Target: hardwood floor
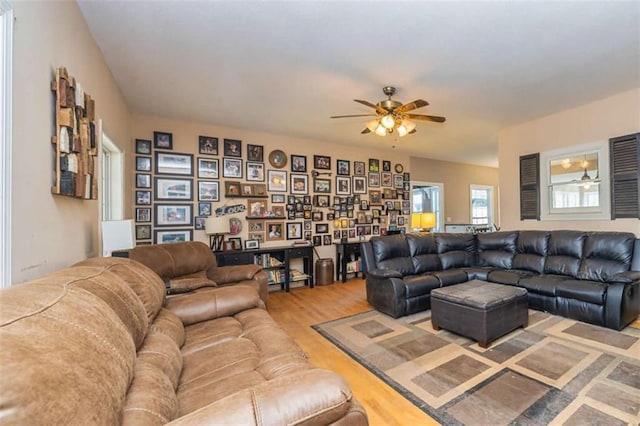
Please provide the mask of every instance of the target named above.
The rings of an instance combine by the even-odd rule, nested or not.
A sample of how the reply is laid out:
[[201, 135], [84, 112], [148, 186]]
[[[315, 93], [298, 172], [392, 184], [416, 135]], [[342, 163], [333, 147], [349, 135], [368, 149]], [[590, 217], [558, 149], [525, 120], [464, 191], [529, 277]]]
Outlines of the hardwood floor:
[[343, 283], [336, 282], [332, 285], [292, 289], [290, 293], [278, 292], [269, 294], [269, 311], [272, 316], [298, 343], [308, 356], [310, 361], [317, 366], [334, 371], [346, 379], [354, 394], [366, 409], [371, 425], [438, 425], [438, 423], [332, 344], [310, 327], [313, 325], [373, 309], [366, 301], [364, 280], [355, 278]]

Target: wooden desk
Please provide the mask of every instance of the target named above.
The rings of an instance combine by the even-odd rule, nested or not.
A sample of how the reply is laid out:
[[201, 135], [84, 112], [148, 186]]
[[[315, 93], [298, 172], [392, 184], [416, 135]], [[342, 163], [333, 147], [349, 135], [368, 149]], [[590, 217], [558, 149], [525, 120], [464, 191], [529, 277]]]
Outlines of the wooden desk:
[[[352, 254], [357, 258], [361, 257], [360, 248], [360, 242], [348, 242], [346, 243], [334, 243], [336, 247], [336, 280], [343, 282], [346, 282], [347, 276], [347, 272], [346, 270], [347, 264], [350, 260]], [[359, 272], [357, 270], [354, 275], [357, 277]], [[364, 272], [363, 275], [364, 278]]]

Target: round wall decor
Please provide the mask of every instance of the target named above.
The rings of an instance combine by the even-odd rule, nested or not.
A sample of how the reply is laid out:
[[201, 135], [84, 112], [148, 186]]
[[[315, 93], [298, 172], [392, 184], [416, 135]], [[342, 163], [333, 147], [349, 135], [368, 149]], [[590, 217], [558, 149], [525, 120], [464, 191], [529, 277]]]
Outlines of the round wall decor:
[[287, 155], [281, 150], [273, 150], [269, 155], [269, 161], [272, 166], [276, 168], [282, 168], [286, 166], [287, 162]]
[[398, 173], [402, 173], [404, 169], [402, 164], [399, 163], [395, 165], [395, 172]]

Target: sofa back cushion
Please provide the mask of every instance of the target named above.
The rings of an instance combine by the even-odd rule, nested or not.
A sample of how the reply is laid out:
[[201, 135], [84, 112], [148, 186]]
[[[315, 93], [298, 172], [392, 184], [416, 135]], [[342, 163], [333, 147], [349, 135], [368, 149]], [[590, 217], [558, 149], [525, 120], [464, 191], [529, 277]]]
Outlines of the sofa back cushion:
[[584, 246], [583, 256], [577, 276], [580, 279], [605, 282], [610, 280], [616, 274], [629, 270], [633, 255], [635, 240], [635, 235], [631, 233], [619, 232], [591, 232], [587, 234]]
[[519, 231], [516, 246], [516, 253], [512, 265], [512, 269], [531, 271], [538, 273], [542, 273], [544, 269], [544, 264], [548, 249], [549, 236], [549, 232], [545, 231]]
[[374, 237], [370, 240], [377, 269], [392, 269], [397, 271], [403, 275], [411, 275], [415, 273], [407, 240], [405, 234], [399, 234], [387, 236]]
[[510, 231], [507, 232], [478, 233], [477, 238], [478, 262], [479, 266], [488, 266], [511, 270], [516, 249], [516, 243], [518, 235], [518, 231]]
[[414, 268], [416, 274], [442, 270], [442, 264], [438, 252], [435, 236], [433, 233], [414, 233], [412, 234], [407, 234], [407, 242], [408, 242]]
[[583, 253], [584, 245], [586, 238], [586, 232], [576, 231], [563, 230], [559, 231], [553, 231], [550, 233], [548, 253], [547, 257], [545, 261], [544, 273], [577, 277], [578, 271]]
[[439, 255], [442, 265], [443, 270], [454, 268], [474, 266], [475, 258], [476, 235], [468, 233], [439, 233], [435, 235]]

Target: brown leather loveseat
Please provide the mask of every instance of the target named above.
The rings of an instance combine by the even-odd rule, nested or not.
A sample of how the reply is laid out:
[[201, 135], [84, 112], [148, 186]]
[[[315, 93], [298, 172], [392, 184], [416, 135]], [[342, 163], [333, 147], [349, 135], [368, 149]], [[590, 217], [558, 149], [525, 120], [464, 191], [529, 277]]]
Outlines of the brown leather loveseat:
[[299, 347], [271, 318], [257, 292], [249, 286], [206, 287], [192, 292], [167, 297], [163, 281], [153, 271], [136, 261], [119, 258], [94, 258], [26, 283], [14, 285], [0, 291], [0, 425], [163, 425], [290, 425], [366, 425], [367, 416], [343, 379], [335, 373], [312, 366]]

